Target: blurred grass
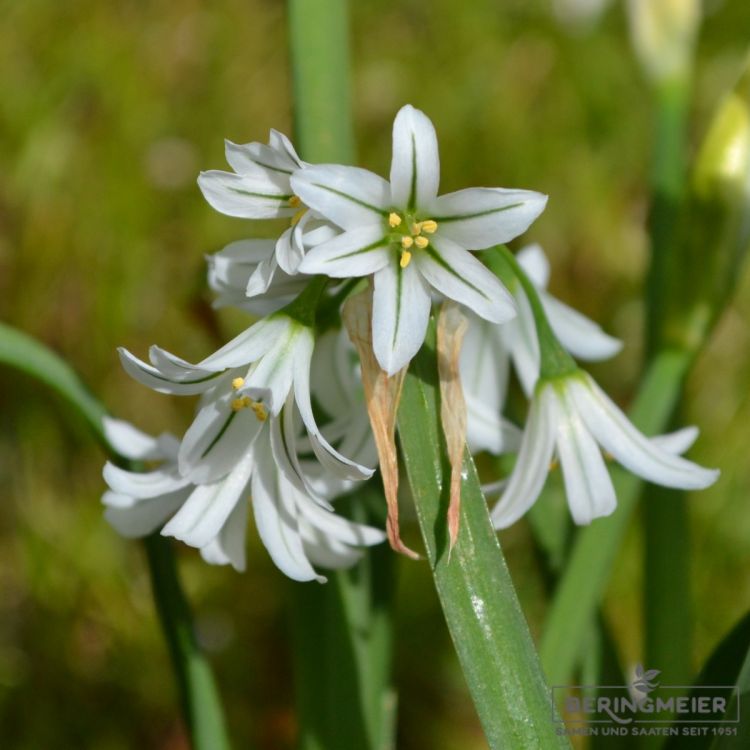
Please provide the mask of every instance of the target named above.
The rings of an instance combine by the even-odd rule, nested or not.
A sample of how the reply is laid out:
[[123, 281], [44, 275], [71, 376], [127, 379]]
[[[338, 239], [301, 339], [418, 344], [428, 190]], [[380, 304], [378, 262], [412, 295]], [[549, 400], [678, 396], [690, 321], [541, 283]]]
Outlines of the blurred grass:
[[[46, 341], [73, 362], [113, 411], [148, 430], [181, 429], [188, 421], [191, 404], [151, 393], [123, 376], [113, 349], [122, 344], [141, 354], [155, 342], [190, 359], [204, 356], [215, 344], [214, 318], [206, 314], [203, 255], [250, 233], [247, 223], [218, 215], [205, 204], [194, 183], [198, 169], [223, 168], [222, 141], [264, 139], [269, 127], [291, 130], [283, 4], [273, 0], [98, 3], [5, 2], [0, 37], [0, 318]], [[555, 269], [551, 288], [627, 341], [619, 359], [590, 369], [622, 403], [632, 394], [640, 360], [642, 307], [639, 297], [645, 258], [646, 181], [650, 156], [650, 101], [629, 52], [622, 9], [616, 4], [588, 34], [560, 27], [543, 0], [466, 3], [460, 8], [447, 0], [367, 1], [353, 3], [354, 99], [361, 164], [387, 174], [392, 115], [406, 101], [426, 109], [441, 138], [444, 191], [477, 184], [532, 188], [551, 194], [548, 210], [528, 235], [547, 248]], [[2, 748], [184, 748], [165, 653], [156, 624], [139, 546], [118, 539], [100, 518], [101, 457], [83, 431], [39, 388], [0, 371], [0, 733]], [[750, 549], [750, 469], [746, 460], [750, 434], [750, 280], [746, 273], [737, 298], [691, 380], [685, 416], [703, 428], [694, 458], [724, 471], [720, 483], [691, 499], [696, 605], [695, 666], [750, 603], [746, 563]], [[249, 569], [245, 576], [203, 565], [193, 550], [184, 550], [181, 561], [199, 617], [201, 635], [215, 659], [237, 747], [288, 748], [294, 736], [290, 675], [285, 648], [284, 582], [252, 535]], [[425, 566], [401, 561], [398, 643], [401, 724], [399, 747], [409, 750], [469, 750], [485, 746], [456, 664]], [[724, 0], [706, 21], [699, 51], [692, 135], [696, 143], [721, 92], [731, 83], [748, 41], [750, 8], [744, 0]], [[633, 528], [608, 595], [607, 614], [629, 662], [639, 658], [640, 537]], [[534, 632], [543, 616], [543, 589], [523, 522], [502, 536]], [[221, 316], [228, 330], [240, 324], [237, 316]]]

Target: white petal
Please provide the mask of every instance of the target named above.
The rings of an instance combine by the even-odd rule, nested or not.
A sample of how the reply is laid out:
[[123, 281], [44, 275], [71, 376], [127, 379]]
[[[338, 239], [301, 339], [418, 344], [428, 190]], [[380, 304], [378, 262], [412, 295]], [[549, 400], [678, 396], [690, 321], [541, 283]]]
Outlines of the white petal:
[[277, 567], [294, 581], [325, 580], [316, 574], [305, 554], [297, 523], [297, 511], [294, 499], [294, 488], [283, 480], [276, 467], [267, 445], [263, 442], [258, 445], [258, 467], [252, 478], [252, 505], [257, 529], [263, 543]]
[[550, 267], [549, 262], [541, 246], [537, 243], [533, 243], [522, 248], [516, 255], [516, 259], [519, 263], [526, 274], [535, 286], [539, 289], [546, 289], [549, 281], [550, 271]]
[[105, 416], [102, 420], [106, 439], [120, 455], [133, 460], [158, 460], [162, 457], [158, 439], [151, 436], [141, 431], [126, 421]]
[[163, 374], [156, 368], [143, 362], [122, 347], [118, 351], [123, 369], [135, 380], [159, 392], [177, 395], [193, 395], [205, 392], [216, 384], [222, 373], [210, 371], [196, 372], [192, 377], [187, 374], [178, 379], [171, 378]]
[[232, 392], [219, 399], [212, 400], [201, 407], [183, 439], [178, 459], [180, 473], [195, 483], [212, 483], [227, 475], [232, 470], [259, 433], [263, 425], [250, 409], [232, 410], [229, 405], [234, 396]]
[[508, 527], [526, 513], [536, 500], [544, 487], [553, 453], [559, 410], [554, 393], [548, 388], [542, 388], [532, 401], [517, 460], [504, 492], [490, 514], [495, 528], [499, 529]]
[[657, 445], [662, 449], [675, 455], [681, 455], [691, 448], [697, 439], [700, 430], [694, 426], [689, 426], [670, 433], [651, 437], [651, 442]]
[[285, 330], [279, 331], [278, 337], [273, 346], [259, 361], [257, 365], [247, 377], [245, 383], [246, 388], [268, 389], [270, 399], [269, 403], [264, 399], [272, 414], [277, 415], [283, 406], [291, 389], [294, 370], [295, 353], [300, 348], [306, 348], [313, 334], [309, 328], [291, 322], [287, 319], [288, 324]]
[[247, 366], [263, 357], [278, 343], [279, 337], [285, 337], [291, 325], [291, 319], [280, 314], [260, 321], [244, 331], [214, 353], [200, 362], [198, 366], [207, 370], [222, 370], [235, 367]]
[[200, 549], [201, 555], [207, 563], [221, 565], [230, 564], [239, 572], [243, 572], [246, 567], [245, 544], [249, 503], [242, 498], [236, 505], [216, 538]]
[[553, 330], [560, 342], [574, 357], [587, 361], [597, 361], [612, 357], [622, 349], [622, 342], [604, 332], [599, 325], [572, 308], [547, 294], [541, 293], [541, 299]]
[[410, 105], [405, 105], [398, 113], [393, 124], [393, 150], [390, 177], [393, 205], [412, 210], [425, 209], [432, 204], [437, 195], [440, 171], [437, 137], [433, 124], [425, 114]]
[[112, 500], [112, 493], [105, 493], [102, 500], [107, 507], [104, 512], [104, 517], [119, 534], [126, 538], [139, 538], [149, 535], [162, 526], [165, 522], [182, 504], [185, 498], [185, 492], [179, 492], [174, 494], [137, 501], [131, 499], [132, 504], [127, 506], [120, 502]]
[[337, 165], [317, 165], [297, 171], [292, 178], [292, 187], [302, 202], [325, 218], [344, 229], [352, 229], [375, 223], [383, 227], [388, 214], [387, 207], [390, 202], [390, 187], [387, 182], [375, 174], [360, 168]]
[[275, 273], [278, 267], [275, 255], [258, 264], [248, 278], [244, 293], [248, 297], [252, 297], [264, 294], [268, 291], [274, 280]]
[[388, 263], [391, 253], [383, 227], [378, 224], [371, 225], [350, 230], [338, 235], [332, 239], [316, 246], [307, 253], [299, 267], [300, 272], [310, 274], [324, 274], [330, 276], [344, 278], [365, 276], [378, 271]]
[[521, 439], [521, 431], [498, 412], [490, 410], [487, 404], [469, 393], [465, 393], [467, 412], [467, 426], [466, 437], [469, 448], [472, 453], [487, 451], [495, 456], [515, 451], [519, 446]]
[[540, 366], [540, 355], [536, 327], [530, 305], [526, 296], [523, 292], [519, 292], [516, 297], [518, 313], [517, 317], [502, 327], [502, 336], [506, 346], [510, 352], [513, 364], [524, 391], [528, 396], [532, 394], [539, 376]]
[[523, 233], [544, 210], [547, 200], [546, 196], [536, 192], [523, 190], [510, 190], [499, 188], [471, 188], [440, 196], [434, 201], [430, 217], [437, 222], [439, 235], [453, 240], [464, 248], [476, 250], [507, 242]]
[[201, 548], [213, 540], [219, 533], [247, 487], [254, 465], [252, 448], [247, 449], [232, 471], [222, 481], [197, 487], [162, 531], [162, 535], [173, 536], [191, 546]]
[[422, 345], [426, 332], [431, 306], [430, 293], [414, 262], [402, 270], [397, 262], [392, 261], [374, 275], [373, 316], [373, 349], [379, 364], [390, 376], [406, 366]]
[[269, 138], [269, 145], [279, 154], [283, 154], [291, 167], [293, 165], [299, 168], [307, 165], [302, 161], [298, 155], [296, 150], [288, 137], [279, 131], [271, 128]]
[[383, 530], [367, 525], [351, 521], [336, 513], [325, 509], [308, 497], [298, 497], [297, 502], [299, 511], [311, 525], [323, 532], [326, 536], [346, 544], [356, 546], [371, 546], [385, 541], [386, 535]]
[[275, 248], [276, 258], [279, 265], [286, 273], [291, 275], [295, 274], [304, 255], [304, 250], [298, 243], [296, 239], [296, 235], [293, 227], [289, 227], [282, 234], [276, 244]]
[[586, 425], [604, 449], [611, 453], [616, 460], [635, 474], [654, 483], [681, 489], [702, 489], [714, 483], [719, 475], [719, 471], [705, 469], [692, 462], [674, 455], [640, 433], [620, 410], [606, 395], [590, 377], [586, 376], [585, 381], [575, 379], [570, 381], [568, 388]]
[[344, 569], [352, 567], [362, 556], [362, 550], [347, 545], [330, 538], [307, 522], [304, 518], [300, 518], [298, 524], [306, 556], [315, 566], [330, 569]]
[[163, 468], [148, 472], [131, 472], [116, 466], [110, 462], [106, 462], [103, 472], [103, 478], [112, 491], [135, 498], [151, 498], [177, 491], [188, 484], [188, 480], [180, 477], [176, 466], [167, 465]]
[[574, 522], [580, 525], [588, 525], [593, 519], [611, 514], [617, 506], [615, 491], [600, 448], [583, 423], [574, 403], [567, 392], [559, 401], [561, 411], [557, 434], [557, 451], [562, 469], [567, 499]]
[[343, 456], [328, 443], [321, 433], [316, 423], [312, 409], [310, 391], [310, 367], [313, 344], [312, 335], [305, 347], [300, 346], [295, 353], [294, 370], [294, 388], [295, 400], [304, 424], [308, 432], [312, 448], [317, 458], [326, 469], [338, 477], [352, 479], [368, 479], [375, 471], [363, 466]]
[[420, 272], [431, 285], [443, 295], [464, 305], [481, 317], [495, 323], [502, 323], [512, 318], [516, 313], [515, 305], [510, 294], [493, 273], [467, 251], [454, 242], [443, 237], [435, 236], [428, 247], [424, 250], [415, 254], [414, 259]]
[[265, 219], [292, 216], [296, 210], [288, 204], [293, 194], [280, 186], [273, 180], [261, 174], [243, 176], [217, 170], [201, 172], [197, 182], [208, 203], [215, 209], [223, 214], [235, 217], [251, 219]]
[[483, 404], [486, 410], [498, 414], [503, 411], [507, 390], [509, 374], [509, 353], [503, 342], [501, 328], [469, 312], [467, 316], [469, 322], [464, 339], [460, 357], [460, 371], [462, 384], [466, 395], [474, 398]]

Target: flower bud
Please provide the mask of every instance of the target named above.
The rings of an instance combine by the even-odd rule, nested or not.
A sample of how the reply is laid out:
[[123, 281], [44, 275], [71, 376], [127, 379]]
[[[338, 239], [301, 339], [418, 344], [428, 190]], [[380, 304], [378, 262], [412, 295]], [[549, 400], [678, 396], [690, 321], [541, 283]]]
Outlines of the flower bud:
[[653, 83], [661, 84], [684, 78], [689, 71], [694, 41], [701, 17], [701, 0], [628, 0], [628, 11], [632, 41], [637, 56], [644, 70]]

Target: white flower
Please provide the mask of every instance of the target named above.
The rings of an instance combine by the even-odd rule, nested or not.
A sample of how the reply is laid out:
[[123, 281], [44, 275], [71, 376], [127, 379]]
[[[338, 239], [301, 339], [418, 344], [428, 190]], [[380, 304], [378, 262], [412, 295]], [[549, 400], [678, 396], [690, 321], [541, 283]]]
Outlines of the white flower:
[[[539, 345], [532, 311], [520, 284], [516, 283], [512, 288], [518, 311], [517, 316], [499, 327], [471, 314], [461, 356], [461, 377], [467, 404], [467, 441], [472, 452], [485, 450], [496, 455], [514, 450], [518, 446], [519, 430], [501, 416], [505, 402], [511, 360], [525, 392], [530, 395], [539, 376], [540, 358]], [[611, 357], [621, 349], [621, 342], [605, 333], [597, 324], [545, 292], [549, 277], [549, 263], [540, 245], [532, 244], [519, 251], [516, 258], [537, 291], [554, 333], [566, 349], [577, 358], [588, 361], [596, 361]]]
[[304, 288], [310, 278], [300, 275], [292, 276], [274, 267], [275, 240], [254, 239], [234, 242], [207, 258], [209, 287], [218, 294], [213, 307], [233, 306], [256, 316], [264, 316], [277, 311], [293, 300]]
[[251, 497], [256, 526], [262, 541], [277, 566], [289, 577], [301, 581], [326, 579], [315, 572], [313, 565], [334, 568], [349, 567], [361, 556], [358, 547], [381, 543], [386, 536], [382, 531], [344, 519], [321, 505], [289, 482], [273, 459], [269, 430], [261, 431], [225, 477], [213, 483], [195, 485], [179, 475], [177, 459], [177, 442], [171, 435], [153, 439], [124, 422], [107, 419], [105, 426], [109, 440], [122, 455], [135, 460], [163, 460], [157, 470], [141, 473], [128, 471], [107, 462], [103, 475], [110, 489], [103, 497], [106, 517], [119, 533], [127, 537], [145, 536], [162, 527], [162, 535], [175, 537], [199, 549], [204, 559], [211, 564], [230, 564], [239, 571], [245, 570], [245, 540], [248, 517], [248, 492]]
[[297, 170], [305, 166], [287, 137], [275, 130], [271, 130], [268, 146], [260, 143], [236, 144], [226, 140], [225, 155], [234, 172], [215, 170], [202, 172], [198, 179], [198, 185], [209, 204], [218, 211], [229, 216], [252, 219], [290, 218], [290, 224], [274, 245], [274, 253], [263, 262], [254, 280], [257, 287], [263, 279], [268, 286], [278, 266], [287, 274], [295, 274], [304, 254], [304, 234], [310, 222], [320, 225], [291, 189], [290, 177]]
[[687, 489], [702, 489], [716, 481], [719, 471], [702, 468], [676, 454], [687, 448], [697, 433], [690, 430], [650, 439], [637, 430], [618, 407], [609, 399], [588, 374], [579, 371], [570, 376], [539, 382], [530, 409], [516, 464], [502, 495], [491, 514], [495, 528], [504, 528], [515, 522], [532, 506], [542, 490], [555, 452], [560, 460], [568, 503], [576, 524], [588, 524], [595, 518], [611, 514], [616, 508], [615, 491], [599, 446], [630, 471], [648, 481], [668, 487]]
[[157, 347], [150, 348], [150, 365], [139, 360], [126, 350], [119, 350], [123, 367], [135, 379], [159, 392], [183, 395], [204, 394], [197, 415], [182, 441], [178, 458], [181, 475], [201, 484], [217, 481], [233, 469], [269, 417], [274, 458], [302, 491], [311, 489], [304, 481], [296, 461], [296, 431], [294, 405], [298, 409], [315, 455], [326, 469], [343, 478], [352, 479], [368, 479], [374, 471], [343, 456], [324, 438], [315, 421], [310, 397], [310, 367], [314, 344], [313, 329], [279, 312], [256, 323], [203, 361], [193, 365]]
[[525, 231], [544, 208], [547, 197], [535, 192], [494, 188], [472, 188], [438, 197], [439, 163], [437, 139], [433, 125], [423, 113], [407, 105], [400, 110], [394, 122], [390, 182], [364, 169], [335, 165], [321, 165], [303, 168], [292, 175], [291, 183], [294, 193], [315, 212], [342, 229], [343, 233], [309, 250], [299, 267], [300, 272], [345, 278], [374, 275], [373, 344], [378, 363], [391, 375], [404, 367], [423, 343], [431, 305], [430, 289], [465, 305], [484, 318], [499, 324], [515, 315], [512, 298], [495, 276], [468, 252], [508, 241]]

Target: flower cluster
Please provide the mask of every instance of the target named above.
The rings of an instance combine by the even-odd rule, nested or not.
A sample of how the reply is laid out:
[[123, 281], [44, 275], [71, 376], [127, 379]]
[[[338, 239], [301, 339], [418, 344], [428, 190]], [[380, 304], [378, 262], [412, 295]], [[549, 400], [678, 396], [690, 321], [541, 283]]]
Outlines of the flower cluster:
[[[649, 480], [676, 487], [705, 487], [716, 475], [678, 456], [695, 437], [694, 432], [654, 439], [644, 438], [568, 355], [591, 361], [615, 355], [621, 344], [589, 320], [545, 292], [549, 269], [542, 249], [532, 245], [515, 256], [496, 248], [522, 234], [545, 208], [546, 196], [525, 189], [475, 188], [439, 195], [439, 161], [436, 131], [424, 113], [406, 105], [395, 118], [390, 180], [352, 166], [306, 164], [285, 136], [273, 130], [268, 143], [226, 144], [226, 158], [233, 171], [202, 172], [197, 182], [210, 205], [226, 215], [247, 219], [281, 219], [285, 225], [277, 240], [250, 239], [232, 243], [208, 260], [208, 279], [218, 306], [237, 307], [258, 320], [214, 353], [194, 365], [156, 346], [146, 362], [121, 349], [122, 366], [134, 379], [161, 393], [199, 397], [193, 421], [180, 440], [167, 434], [154, 439], [115, 419], [105, 425], [110, 442], [128, 464], [105, 466], [107, 519], [125, 536], [141, 536], [158, 530], [199, 549], [207, 561], [244, 569], [245, 534], [250, 508], [260, 537], [278, 568], [296, 580], [323, 580], [315, 567], [336, 568], [354, 563], [364, 547], [384, 540], [384, 532], [337, 515], [331, 502], [373, 474], [377, 457], [355, 352], [341, 328], [340, 304], [368, 280], [371, 296], [369, 337], [376, 364], [387, 378], [402, 372], [423, 344], [434, 301], [445, 298], [460, 304], [470, 323], [459, 363], [466, 404], [466, 441], [472, 451], [518, 452], [518, 461], [491, 516], [500, 528], [520, 517], [540, 493], [555, 449], [559, 456], [574, 520], [584, 524], [615, 509], [615, 497], [599, 445], [624, 465]], [[531, 403], [525, 431], [502, 416], [511, 362]], [[474, 254], [480, 250], [494, 260], [483, 262]]]

